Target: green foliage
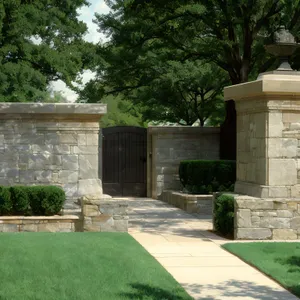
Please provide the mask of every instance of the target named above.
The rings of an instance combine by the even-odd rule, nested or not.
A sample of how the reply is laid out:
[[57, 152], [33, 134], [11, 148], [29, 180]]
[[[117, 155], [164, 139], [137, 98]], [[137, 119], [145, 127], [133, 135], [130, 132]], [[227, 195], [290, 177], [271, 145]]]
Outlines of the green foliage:
[[65, 82], [69, 87], [74, 88], [72, 82], [77, 80], [78, 73], [89, 63], [93, 50], [93, 46], [83, 41], [83, 36], [87, 30], [86, 24], [78, 20], [78, 9], [89, 3], [85, 0], [68, 0], [62, 1], [50, 0], [46, 1], [42, 0], [27, 1], [19, 0], [5, 0], [0, 2], [0, 101], [5, 102], [16, 102], [29, 101], [31, 102], [42, 101], [48, 85], [51, 81], [61, 80]]
[[233, 237], [234, 231], [234, 196], [230, 195], [222, 194], [217, 197], [214, 203], [214, 226], [215, 230], [225, 236], [228, 236]]
[[10, 188], [11, 198], [11, 200], [13, 204], [13, 214], [18, 215], [29, 215], [31, 214], [30, 201], [29, 202], [28, 188], [23, 186], [14, 186]]
[[54, 215], [58, 213], [62, 209], [64, 202], [66, 198], [65, 193], [61, 188], [54, 186], [15, 186], [11, 187], [0, 187], [0, 211], [1, 215], [38, 215], [45, 216]]
[[8, 215], [12, 212], [13, 208], [13, 203], [11, 198], [10, 189], [7, 187], [1, 187], [0, 185], [0, 215]]
[[234, 184], [236, 179], [236, 165], [235, 161], [217, 160], [218, 161], [210, 160], [187, 160], [181, 162], [179, 168], [179, 174], [180, 180], [183, 186], [185, 191], [196, 194], [207, 194], [212, 192], [223, 191], [233, 191]]
[[107, 104], [107, 113], [101, 119], [101, 128], [116, 126], [131, 126], [146, 127], [146, 124], [143, 119], [140, 107], [133, 105], [133, 103], [127, 100], [123, 100], [120, 96], [115, 97], [113, 96], [106, 96], [101, 102]]

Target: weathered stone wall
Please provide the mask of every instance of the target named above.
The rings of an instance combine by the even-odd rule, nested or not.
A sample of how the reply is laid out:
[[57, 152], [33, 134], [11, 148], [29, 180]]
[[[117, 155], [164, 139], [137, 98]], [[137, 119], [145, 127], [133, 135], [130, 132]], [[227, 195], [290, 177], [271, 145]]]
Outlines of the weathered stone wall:
[[95, 194], [102, 195], [102, 186], [98, 172], [98, 147], [99, 119], [106, 111], [106, 105], [66, 104], [0, 103], [0, 185], [24, 185], [51, 184], [60, 186], [65, 190], [68, 200], [67, 205], [82, 196], [88, 194]]
[[179, 190], [182, 188], [179, 180], [178, 171], [179, 165], [182, 160], [193, 159], [219, 159], [219, 128], [211, 128], [207, 127], [203, 128], [197, 127], [148, 127], [148, 139], [147, 143], [148, 147], [147, 180], [148, 188], [147, 186], [148, 197], [157, 198], [160, 196], [163, 190]]
[[245, 196], [235, 196], [235, 239], [262, 239], [285, 240], [293, 240], [300, 239], [300, 199], [264, 199]]
[[207, 215], [212, 215], [212, 213], [213, 195], [194, 195], [182, 193], [177, 191], [165, 190], [164, 190], [161, 195], [161, 200], [172, 205], [188, 212], [189, 213], [195, 213]]
[[124, 201], [114, 199], [110, 198], [100, 200], [90, 199], [87, 197], [83, 197], [81, 200], [82, 211], [83, 231], [102, 232], [128, 232], [128, 218], [127, 212], [128, 204]]
[[43, 217], [39, 217], [31, 216], [33, 217], [13, 216], [6, 217], [0, 216], [0, 232], [73, 232], [78, 231], [80, 221], [78, 216], [57, 216]]

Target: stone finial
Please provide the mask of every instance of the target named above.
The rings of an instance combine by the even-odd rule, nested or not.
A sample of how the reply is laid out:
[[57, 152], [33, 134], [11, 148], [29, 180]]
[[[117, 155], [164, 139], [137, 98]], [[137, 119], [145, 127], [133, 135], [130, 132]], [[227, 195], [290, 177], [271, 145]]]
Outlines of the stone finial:
[[286, 29], [285, 30], [285, 26], [281, 26], [279, 30], [278, 31], [274, 33], [271, 44], [265, 46], [267, 52], [273, 55], [278, 57], [280, 61], [280, 65], [278, 69], [276, 70], [283, 71], [291, 71], [292, 69], [289, 63], [289, 59], [300, 46], [300, 44], [297, 44], [293, 35]]

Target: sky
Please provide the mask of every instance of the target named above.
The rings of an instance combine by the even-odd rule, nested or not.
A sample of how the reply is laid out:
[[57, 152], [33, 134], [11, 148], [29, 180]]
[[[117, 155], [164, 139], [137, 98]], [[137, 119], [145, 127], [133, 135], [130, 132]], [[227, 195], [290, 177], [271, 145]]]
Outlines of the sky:
[[[79, 19], [83, 21], [87, 24], [88, 28], [88, 32], [85, 37], [86, 40], [95, 43], [100, 42], [98, 41], [103, 40], [106, 38], [102, 34], [97, 31], [97, 25], [93, 23], [94, 16], [95, 12], [100, 13], [108, 13], [109, 9], [105, 4], [104, 0], [89, 0], [91, 6], [87, 7], [88, 6], [82, 7], [79, 11]], [[77, 97], [76, 93], [67, 88], [65, 84], [61, 81], [55, 81], [51, 85], [55, 91], [61, 91], [66, 98], [70, 102], [74, 102]], [[83, 81], [84, 83], [93, 77], [93, 73], [88, 71], [83, 74]]]

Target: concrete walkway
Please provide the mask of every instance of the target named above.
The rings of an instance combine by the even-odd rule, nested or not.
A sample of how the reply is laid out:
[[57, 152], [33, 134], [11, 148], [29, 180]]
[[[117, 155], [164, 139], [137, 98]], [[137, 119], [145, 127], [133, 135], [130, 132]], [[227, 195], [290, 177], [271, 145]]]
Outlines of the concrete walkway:
[[231, 254], [221, 248], [220, 245], [228, 241], [207, 231], [212, 227], [210, 216], [190, 215], [183, 211], [156, 200], [148, 199], [128, 199], [129, 203], [130, 225], [130, 234], [153, 256], [163, 265], [166, 269], [186, 290], [193, 298], [207, 300], [225, 300], [229, 299], [240, 300], [260, 299], [267, 300], [293, 300], [298, 299], [269, 278]]

